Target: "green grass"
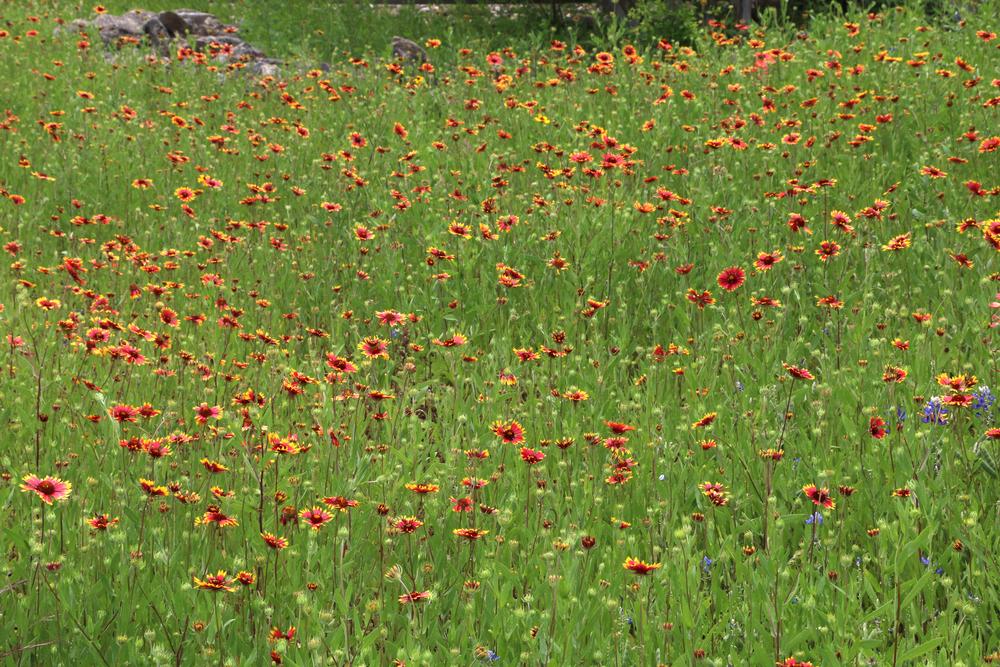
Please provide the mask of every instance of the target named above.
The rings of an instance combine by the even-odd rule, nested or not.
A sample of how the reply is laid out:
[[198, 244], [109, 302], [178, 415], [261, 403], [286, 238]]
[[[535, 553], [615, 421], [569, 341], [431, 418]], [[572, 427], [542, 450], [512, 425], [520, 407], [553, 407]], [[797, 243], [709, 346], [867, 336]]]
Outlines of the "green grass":
[[[510, 40], [496, 81], [485, 58], [506, 33], [380, 17], [373, 38], [331, 23], [328, 45], [310, 31], [313, 11], [293, 3], [279, 15], [226, 3], [207, 5], [226, 20], [245, 12], [244, 33], [254, 45], [300, 44], [303, 68], [287, 67], [283, 80], [256, 81], [190, 61], [160, 65], [127, 48], [109, 65], [95, 34], [85, 49], [74, 34], [51, 37], [55, 22], [90, 12], [66, 3], [4, 5], [0, 49], [6, 119], [0, 122], [0, 243], [9, 255], [3, 273], [0, 481], [2, 557], [0, 662], [37, 665], [266, 664], [272, 651], [287, 665], [468, 665], [488, 661], [487, 650], [509, 665], [770, 665], [790, 657], [818, 665], [974, 665], [999, 649], [996, 407], [949, 406], [947, 424], [922, 421], [931, 397], [982, 397], [997, 384], [997, 185], [997, 40], [976, 36], [990, 27], [986, 7], [964, 27], [936, 28], [910, 9], [815, 19], [805, 40], [782, 28], [702, 37], [695, 50], [642, 50], [633, 64], [616, 48], [613, 67], [598, 71], [595, 52], [553, 51], [547, 34]], [[384, 59], [391, 34], [444, 41], [430, 52], [435, 77], [387, 72]], [[19, 488], [31, 473], [69, 481], [72, 493], [50, 506]], [[336, 495], [358, 502], [316, 531], [294, 517]], [[515, 420], [524, 427], [524, 443], [504, 443], [490, 425]], [[221, 569], [235, 591], [201, 591], [194, 584]], [[742, 267], [747, 281], [730, 293], [716, 281], [726, 267]], [[837, 507], [817, 508], [802, 490], [810, 484], [829, 489]], [[387, 341], [386, 358], [367, 359], [358, 347], [367, 336]], [[111, 409], [146, 404], [153, 415], [119, 423]], [[211, 504], [239, 525], [195, 525]], [[402, 516], [424, 522], [413, 534], [395, 534], [389, 525]], [[662, 566], [644, 577], [622, 567], [632, 557]], [[945, 388], [940, 375], [977, 377], [977, 386]], [[727, 503], [717, 507], [700, 486], [723, 483]], [[352, 361], [357, 371], [339, 375], [327, 362], [330, 354]], [[147, 498], [139, 479], [169, 486], [164, 497]], [[769, 271], [754, 269], [759, 252], [783, 255]], [[469, 526], [490, 532], [471, 544], [452, 532]], [[104, 512], [119, 522], [104, 532], [85, 522]], [[389, 310], [412, 316], [390, 328], [375, 315]], [[287, 538], [288, 549], [268, 549], [261, 530]], [[688, 292], [709, 290], [716, 303], [699, 309]], [[198, 424], [195, 408], [204, 403], [222, 413]], [[851, 233], [831, 224], [833, 210], [851, 217]], [[607, 421], [635, 427], [615, 443]], [[783, 364], [807, 368], [814, 379], [794, 379]], [[438, 492], [418, 496], [409, 483], [435, 483]], [[402, 605], [400, 595], [427, 591], [430, 599]], [[817, 253], [825, 240], [840, 246], [826, 262]], [[453, 512], [451, 499], [467, 497], [473, 512]], [[906, 369], [901, 383], [885, 381], [889, 366]], [[541, 358], [522, 363], [514, 349], [534, 349]], [[887, 422], [885, 438], [870, 433], [875, 416]], [[201, 191], [183, 210], [179, 188]], [[804, 217], [809, 233], [788, 226], [793, 213]], [[528, 466], [521, 446], [545, 455]], [[332, 72], [303, 72], [325, 58]], [[272, 626], [295, 637], [269, 641]], [[904, 234], [908, 247], [883, 249]], [[783, 449], [777, 463], [759, 453]], [[471, 492], [462, 479], [488, 482]], [[211, 474], [202, 458], [227, 468]]]

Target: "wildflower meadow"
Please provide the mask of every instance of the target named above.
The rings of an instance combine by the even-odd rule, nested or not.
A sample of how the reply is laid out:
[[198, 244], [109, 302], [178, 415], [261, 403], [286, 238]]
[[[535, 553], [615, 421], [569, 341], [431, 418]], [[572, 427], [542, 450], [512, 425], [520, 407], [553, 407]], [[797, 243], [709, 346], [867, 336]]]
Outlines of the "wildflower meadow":
[[975, 665], [1000, 661], [1000, 407], [996, 403], [1000, 317], [1000, 4], [984, 1], [960, 16], [930, 20], [916, 4], [820, 13], [807, 23], [710, 21], [690, 44], [631, 41], [627, 28], [586, 39], [540, 29], [474, 34], [446, 21], [411, 23], [412, 57], [394, 57], [374, 15], [371, 48], [356, 48], [293, 22], [308, 3], [208, 3], [227, 29], [282, 57], [272, 70], [252, 72], [224, 40], [173, 39], [160, 54], [143, 39], [103, 40], [78, 19], [128, 11], [132, 5], [20, 0], [0, 4], [0, 346], [0, 663], [7, 665], [601, 665], [834, 666]]

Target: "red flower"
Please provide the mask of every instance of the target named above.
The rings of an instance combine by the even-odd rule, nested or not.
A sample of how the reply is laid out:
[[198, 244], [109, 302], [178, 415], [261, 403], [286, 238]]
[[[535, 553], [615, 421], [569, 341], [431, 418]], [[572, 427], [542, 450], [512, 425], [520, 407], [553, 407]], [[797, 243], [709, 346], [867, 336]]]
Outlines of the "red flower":
[[803, 368], [792, 365], [783, 362], [783, 366], [793, 378], [807, 380], [811, 380], [815, 379], [808, 369]]
[[358, 345], [358, 349], [369, 359], [379, 358], [388, 359], [389, 357], [387, 352], [388, 348], [388, 341], [375, 337], [365, 337], [362, 342]]
[[118, 524], [119, 520], [118, 518], [112, 518], [107, 514], [98, 514], [86, 520], [86, 523], [91, 526], [95, 530], [100, 531], [104, 531]]
[[473, 508], [473, 503], [471, 497], [464, 497], [458, 498], [450, 497], [449, 500], [453, 504], [452, 511], [457, 512], [471, 512]]
[[194, 408], [196, 415], [195, 419], [198, 424], [203, 425], [211, 418], [218, 419], [221, 417], [221, 408], [217, 406], [210, 406], [204, 402]]
[[783, 257], [779, 249], [770, 253], [762, 252], [758, 254], [757, 259], [754, 263], [755, 268], [760, 271], [768, 271], [776, 264], [782, 261]]
[[267, 546], [276, 551], [281, 550], [288, 547], [289, 543], [287, 539], [264, 531], [261, 536]]
[[606, 426], [616, 435], [620, 435], [626, 432], [632, 431], [636, 430], [634, 426], [630, 426], [623, 423], [616, 422], [610, 421], [605, 421]]
[[491, 424], [491, 431], [500, 438], [504, 442], [510, 444], [519, 444], [525, 440], [523, 428], [517, 420], [511, 420], [508, 424], [498, 420]]
[[36, 493], [43, 502], [50, 505], [55, 501], [59, 501], [64, 499], [69, 495], [72, 490], [72, 485], [58, 478], [50, 476], [40, 478], [35, 475], [26, 475], [21, 486], [22, 491]]
[[401, 605], [416, 602], [429, 600], [431, 597], [430, 591], [424, 591], [422, 592], [415, 591], [400, 595], [398, 599]]
[[699, 309], [703, 309], [707, 306], [712, 305], [716, 302], [710, 291], [703, 291], [699, 293], [696, 289], [691, 288], [686, 292], [686, 297], [688, 301], [696, 305]]
[[114, 406], [108, 411], [111, 418], [120, 423], [129, 422], [136, 422], [140, 411], [136, 408], [128, 405], [123, 404]]
[[628, 557], [623, 564], [623, 568], [635, 574], [644, 576], [649, 574], [662, 567], [662, 563], [647, 563], [635, 558]]
[[465, 539], [471, 542], [479, 539], [488, 533], [490, 531], [474, 528], [461, 528], [453, 530], [453, 534], [457, 536]]
[[347, 512], [348, 509], [359, 506], [359, 501], [348, 499], [342, 496], [335, 496], [333, 497], [323, 497], [322, 500], [323, 503], [342, 512]]
[[220, 570], [216, 575], [207, 575], [203, 581], [195, 577], [193, 580], [195, 587], [201, 590], [220, 591], [232, 592], [237, 589], [229, 585], [226, 572]]
[[717, 281], [720, 287], [730, 292], [734, 291], [744, 284], [745, 280], [745, 271], [740, 267], [728, 267], [718, 274]]
[[543, 452], [531, 449], [523, 446], [520, 450], [520, 455], [523, 460], [530, 465], [536, 464], [542, 461], [545, 457]]
[[816, 505], [821, 506], [827, 509], [834, 509], [836, 505], [827, 488], [819, 488], [813, 484], [802, 486], [803, 493]]
[[315, 508], [302, 510], [300, 516], [305, 522], [309, 524], [312, 529], [317, 531], [326, 523], [333, 519], [333, 515], [327, 512], [323, 509], [319, 507], [313, 507]]
[[419, 494], [423, 494], [436, 493], [440, 488], [437, 484], [423, 483], [406, 483], [405, 488]]
[[398, 517], [391, 522], [392, 529], [401, 533], [410, 534], [414, 532], [419, 528], [424, 525], [423, 522], [413, 517], [405, 516], [403, 517]]
[[880, 439], [884, 438], [887, 432], [885, 427], [886, 423], [881, 417], [877, 416], [871, 418], [869, 428], [871, 436], [876, 439]]

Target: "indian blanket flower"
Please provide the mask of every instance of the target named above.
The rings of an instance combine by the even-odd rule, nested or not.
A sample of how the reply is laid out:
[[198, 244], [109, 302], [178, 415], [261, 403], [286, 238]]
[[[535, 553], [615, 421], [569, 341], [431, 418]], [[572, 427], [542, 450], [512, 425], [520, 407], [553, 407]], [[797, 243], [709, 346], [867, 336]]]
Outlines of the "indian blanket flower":
[[351, 508], [358, 507], [360, 502], [342, 496], [333, 496], [331, 497], [324, 497], [321, 499], [323, 503], [330, 507], [338, 510], [342, 512], [346, 512]]
[[108, 514], [98, 514], [87, 519], [86, 522], [92, 529], [103, 532], [115, 526], [119, 523], [119, 519], [110, 517]]
[[479, 540], [482, 537], [489, 533], [489, 531], [475, 528], [459, 528], [452, 531], [456, 536], [467, 540], [471, 542]]
[[154, 481], [146, 479], [140, 478], [139, 482], [142, 489], [149, 498], [158, 497], [168, 496], [169, 490], [167, 486], [157, 485]]
[[201, 404], [192, 409], [196, 412], [195, 421], [200, 425], [206, 424], [209, 419], [221, 419], [222, 409], [218, 406], [209, 406], [207, 403], [203, 402]]
[[737, 266], [733, 266], [725, 269], [718, 274], [717, 281], [720, 287], [730, 292], [734, 291], [744, 284], [746, 275], [744, 269]]
[[402, 517], [398, 517], [390, 522], [392, 529], [400, 533], [407, 534], [411, 534], [425, 524], [423, 522], [411, 516], [404, 516]]
[[623, 568], [637, 575], [645, 576], [650, 574], [656, 570], [662, 567], [662, 563], [647, 563], [639, 559], [628, 557], [623, 564]]
[[543, 452], [531, 449], [527, 447], [522, 447], [520, 450], [520, 455], [523, 460], [531, 466], [540, 462], [545, 458], [545, 454]]
[[311, 509], [305, 509], [301, 511], [299, 515], [312, 529], [317, 531], [325, 524], [333, 519], [333, 515], [318, 506]]
[[406, 489], [418, 494], [423, 495], [438, 492], [440, 488], [438, 484], [424, 483], [407, 483], [405, 486]]
[[870, 417], [869, 430], [871, 436], [876, 439], [880, 439], [884, 438], [887, 432], [886, 427], [886, 423], [880, 416]]
[[827, 509], [834, 509], [836, 504], [827, 488], [820, 488], [813, 484], [809, 484], [802, 487], [803, 493], [816, 505], [821, 506]]
[[498, 420], [492, 423], [490, 427], [491, 431], [500, 438], [504, 443], [517, 445], [525, 440], [525, 431], [519, 422], [515, 420], [506, 423], [502, 421]]
[[389, 343], [385, 340], [377, 337], [365, 337], [358, 346], [358, 350], [366, 357], [370, 359], [374, 359], [378, 358], [385, 359], [389, 359], [388, 350]]
[[238, 526], [239, 524], [236, 519], [225, 514], [221, 510], [217, 505], [209, 505], [204, 514], [200, 517], [196, 518], [195, 523], [196, 526], [203, 525], [216, 524], [221, 528], [225, 527]]
[[27, 492], [33, 492], [46, 504], [51, 505], [55, 502], [63, 500], [68, 497], [72, 490], [72, 484], [56, 477], [48, 476], [41, 478], [34, 474], [24, 475], [21, 490]]
[[764, 252], [758, 253], [757, 258], [754, 263], [754, 265], [757, 270], [762, 272], [770, 270], [773, 266], [783, 260], [782, 254], [779, 249], [772, 252]]
[[710, 482], [705, 482], [699, 484], [699, 488], [705, 497], [714, 505], [720, 507], [728, 505], [729, 501], [729, 493], [722, 483]]
[[228, 592], [234, 592], [236, 589], [230, 585], [227, 573], [220, 569], [215, 575], [207, 574], [203, 580], [193, 576], [193, 582], [195, 587], [200, 590], [207, 590], [217, 592], [223, 591]]
[[627, 432], [636, 430], [635, 426], [631, 426], [623, 423], [611, 421], [605, 421], [605, 425], [616, 435], [620, 435]]
[[718, 416], [716, 412], [711, 412], [706, 414], [696, 421], [692, 423], [691, 428], [705, 428], [711, 425], [715, 420]]
[[260, 535], [263, 540], [268, 547], [276, 551], [284, 549], [288, 547], [289, 543], [287, 539], [268, 532], [262, 532]]
[[419, 602], [429, 600], [432, 596], [431, 591], [414, 591], [399, 596], [398, 600], [400, 604], [407, 604], [415, 602]]
[[784, 368], [793, 378], [805, 380], [811, 380], [815, 379], [814, 377], [808, 369], [786, 363], [782, 363]]

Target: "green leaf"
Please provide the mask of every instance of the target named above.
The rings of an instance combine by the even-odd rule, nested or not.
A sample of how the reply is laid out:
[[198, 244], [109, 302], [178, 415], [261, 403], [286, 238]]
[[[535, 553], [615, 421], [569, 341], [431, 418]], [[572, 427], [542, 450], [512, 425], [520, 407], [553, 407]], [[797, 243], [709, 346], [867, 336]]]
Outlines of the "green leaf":
[[901, 654], [900, 659], [900, 664], [907, 664], [908, 662], [926, 654], [938, 647], [944, 641], [944, 637], [939, 636], [917, 645]]

